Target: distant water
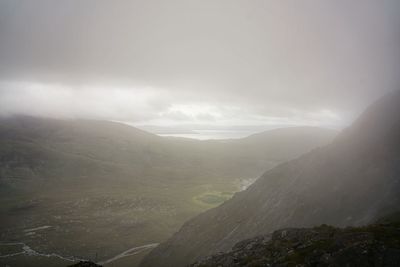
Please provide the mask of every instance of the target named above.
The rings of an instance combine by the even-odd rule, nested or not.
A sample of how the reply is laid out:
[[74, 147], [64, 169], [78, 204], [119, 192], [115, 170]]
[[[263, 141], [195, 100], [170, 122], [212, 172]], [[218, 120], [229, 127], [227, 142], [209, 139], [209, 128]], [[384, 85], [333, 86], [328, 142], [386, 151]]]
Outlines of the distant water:
[[196, 139], [203, 140], [207, 140], [212, 139], [216, 140], [221, 139], [234, 139], [243, 138], [255, 133], [254, 131], [242, 131], [216, 130], [194, 130], [190, 133], [177, 133], [157, 134], [160, 136], [167, 136], [180, 137]]

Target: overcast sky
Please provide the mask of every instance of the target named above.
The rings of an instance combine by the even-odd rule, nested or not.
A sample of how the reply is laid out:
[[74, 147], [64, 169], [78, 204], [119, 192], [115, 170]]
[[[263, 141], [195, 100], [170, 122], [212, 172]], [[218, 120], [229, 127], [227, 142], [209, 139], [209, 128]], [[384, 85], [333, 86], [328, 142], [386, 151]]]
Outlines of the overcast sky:
[[387, 92], [400, 88], [400, 0], [294, 0], [290, 1], [242, 0], [122, 1], [80, 0], [50, 1], [32, 0], [0, 0], [0, 115], [22, 114], [68, 118], [81, 118], [115, 120], [140, 125], [170, 126], [177, 131], [183, 129], [251, 129], [284, 125], [317, 125], [325, 127], [344, 127], [370, 102]]

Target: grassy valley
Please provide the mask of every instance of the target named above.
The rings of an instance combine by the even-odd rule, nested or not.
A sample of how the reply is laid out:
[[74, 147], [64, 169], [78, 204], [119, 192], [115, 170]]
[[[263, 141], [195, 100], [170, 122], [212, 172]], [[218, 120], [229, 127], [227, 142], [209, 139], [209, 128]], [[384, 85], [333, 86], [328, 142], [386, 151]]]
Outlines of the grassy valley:
[[[314, 128], [290, 128], [266, 132], [261, 135], [238, 140], [210, 141], [201, 141], [179, 138], [163, 138], [122, 124], [102, 121], [68, 120], [56, 120], [25, 117], [16, 117], [0, 120], [0, 183], [2, 205], [0, 209], [1, 218], [1, 243], [24, 243], [38, 253], [21, 250], [23, 254], [12, 257], [1, 257], [0, 262], [29, 261], [40, 258], [46, 261], [54, 260], [55, 266], [66, 260], [55, 255], [46, 257], [53, 253], [66, 258], [72, 257], [100, 261], [105, 261], [131, 248], [162, 242], [178, 229], [185, 220], [225, 201], [264, 171], [281, 162], [329, 142], [335, 133], [331, 131]], [[129, 257], [131, 263], [139, 260], [149, 249], [143, 249], [140, 253], [113, 261], [116, 266], [123, 266]], [[293, 134], [300, 137], [293, 141]]]

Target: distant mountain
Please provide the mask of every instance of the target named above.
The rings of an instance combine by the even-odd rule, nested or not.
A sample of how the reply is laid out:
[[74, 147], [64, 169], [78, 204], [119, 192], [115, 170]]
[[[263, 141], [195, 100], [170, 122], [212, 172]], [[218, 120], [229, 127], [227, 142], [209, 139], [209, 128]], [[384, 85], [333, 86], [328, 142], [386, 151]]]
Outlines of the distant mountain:
[[[281, 162], [299, 155], [331, 141], [335, 135], [335, 131], [313, 128], [297, 128], [281, 129], [282, 138], [271, 132], [254, 139], [211, 141], [202, 141], [180, 138], [163, 138], [124, 124], [104, 121], [82, 120], [62, 120], [18, 116], [0, 119], [0, 218], [0, 241], [20, 241], [39, 251], [67, 256], [78, 256], [82, 259], [92, 259], [106, 260], [130, 248], [161, 242], [178, 229], [185, 220], [226, 200], [244, 184], [251, 182], [266, 170]], [[9, 264], [10, 258], [0, 258], [0, 264]], [[293, 141], [292, 135], [298, 137]]]
[[268, 171], [246, 190], [237, 194], [230, 200], [218, 207], [203, 213], [185, 223], [181, 229], [166, 242], [162, 244], [150, 253], [140, 265], [144, 267], [159, 266], [184, 266], [200, 259], [205, 256], [229, 250], [233, 245], [241, 240], [268, 233], [280, 228], [293, 227], [310, 227], [324, 223], [336, 226], [363, 225], [371, 222], [380, 216], [398, 210], [400, 203], [400, 90], [383, 98], [368, 108], [356, 122], [337, 137], [331, 145], [316, 149], [298, 158], [282, 164]]
[[[198, 175], [204, 176], [200, 183], [217, 178], [221, 181], [245, 178], [256, 178], [264, 171], [281, 162], [298, 156], [312, 149], [330, 142], [337, 135], [335, 131], [325, 129], [308, 127], [297, 127], [280, 129], [269, 131], [242, 139], [200, 141], [182, 138], [163, 138], [124, 124], [104, 121], [78, 120], [59, 120], [19, 116], [0, 120], [0, 182], [12, 186], [27, 186], [31, 189], [32, 184], [27, 183], [30, 177], [36, 177], [35, 184], [42, 179], [60, 182], [60, 178], [64, 177], [64, 182], [69, 183], [79, 180], [81, 184], [94, 178], [115, 181], [121, 176], [131, 179], [137, 176], [152, 176], [154, 181], [147, 179], [140, 182], [170, 182], [183, 179], [195, 181]], [[168, 177], [171, 172], [182, 172], [183, 177]], [[12, 179], [22, 177], [25, 183], [18, 183], [19, 179]], [[105, 166], [110, 169], [104, 173]]]
[[[241, 151], [247, 152], [255, 156], [260, 159], [273, 157], [277, 161], [281, 162], [295, 158], [305, 153], [305, 151], [309, 152], [311, 147], [314, 148], [319, 147], [327, 144], [326, 140], [331, 136], [332, 138], [332, 131], [315, 127], [291, 127], [287, 128], [283, 128], [271, 130], [255, 134], [237, 141], [240, 145]], [[259, 149], [260, 144], [262, 144], [264, 149]], [[314, 145], [318, 143], [318, 146]]]

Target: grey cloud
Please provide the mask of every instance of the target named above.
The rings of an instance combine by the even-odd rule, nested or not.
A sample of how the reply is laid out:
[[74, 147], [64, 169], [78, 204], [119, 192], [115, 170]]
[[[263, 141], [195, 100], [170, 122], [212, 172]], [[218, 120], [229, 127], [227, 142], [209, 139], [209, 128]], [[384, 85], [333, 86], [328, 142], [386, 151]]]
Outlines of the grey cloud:
[[[115, 1], [91, 0], [83, 1], [5, 0], [0, 2], [0, 77], [3, 81], [48, 84], [48, 91], [55, 84], [63, 85], [63, 91], [83, 91], [55, 105], [47, 104], [45, 99], [38, 100], [32, 90], [30, 98], [49, 108], [31, 108], [21, 101], [28, 97], [14, 95], [19, 101], [3, 103], [11, 88], [3, 88], [0, 93], [3, 100], [0, 111], [4, 113], [13, 111], [80, 116], [137, 121], [155, 120], [172, 105], [187, 103], [205, 103], [220, 107], [229, 106], [253, 112], [255, 116], [300, 117], [308, 118], [322, 110], [331, 110], [345, 118], [351, 118], [371, 101], [386, 92], [399, 88], [400, 54], [400, 0], [319, 0], [233, 1], [229, 0], [207, 1]], [[88, 97], [82, 87], [96, 88], [97, 84], [115, 91], [119, 86], [140, 94], [151, 91], [157, 95], [148, 98], [136, 108], [125, 104], [116, 103], [117, 97], [106, 98], [100, 91], [98, 97], [91, 95], [92, 100], [81, 98]], [[79, 106], [76, 113], [67, 109], [68, 104]], [[203, 119], [210, 115], [196, 115]]]

